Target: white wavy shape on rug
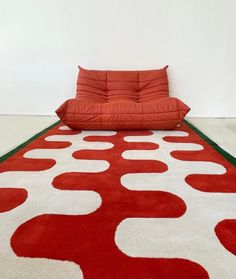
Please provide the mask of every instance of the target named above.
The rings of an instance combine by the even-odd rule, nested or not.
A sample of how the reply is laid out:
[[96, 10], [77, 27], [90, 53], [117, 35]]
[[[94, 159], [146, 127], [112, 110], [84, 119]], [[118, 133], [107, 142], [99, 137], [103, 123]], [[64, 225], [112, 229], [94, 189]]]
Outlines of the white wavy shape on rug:
[[126, 141], [133, 142], [153, 142], [160, 145], [158, 150], [139, 151], [129, 150], [124, 152], [122, 156], [127, 159], [134, 160], [139, 159], [148, 160], [150, 159], [162, 161], [168, 165], [168, 170], [163, 173], [143, 173], [127, 174], [121, 177], [121, 181], [122, 185], [131, 190], [157, 190], [169, 192], [178, 196], [183, 199], [187, 206], [187, 211], [182, 217], [176, 218], [129, 218], [122, 221], [118, 226], [115, 237], [115, 241], [120, 250], [126, 254], [132, 257], [169, 258], [181, 258], [191, 260], [200, 264], [206, 269], [212, 279], [229, 279], [236, 278], [236, 257], [223, 247], [215, 234], [214, 229], [218, 222], [224, 219], [232, 218], [236, 219], [236, 194], [214, 193], [208, 193], [199, 191], [193, 188], [186, 183], [184, 178], [189, 174], [222, 174], [226, 171], [224, 167], [218, 164], [209, 162], [185, 161], [175, 159], [170, 154], [171, 151], [180, 150], [201, 150], [203, 147], [201, 145], [189, 143], [176, 143], [166, 142], [162, 137], [169, 136], [186, 136], [187, 132], [173, 131], [153, 131], [154, 135], [142, 137], [136, 137], [130, 136], [125, 138]]
[[71, 131], [72, 129], [67, 126], [61, 126], [60, 125], [59, 130], [67, 131], [67, 130]]
[[52, 168], [42, 171], [9, 171], [0, 174], [0, 188], [23, 188], [27, 190], [28, 194], [27, 200], [21, 205], [10, 211], [0, 213], [0, 278], [7, 279], [17, 278], [18, 279], [31, 279], [33, 274], [35, 279], [39, 279], [44, 278], [51, 279], [55, 278], [60, 279], [82, 279], [83, 275], [79, 265], [68, 261], [60, 261], [48, 259], [44, 259], [17, 257], [11, 248], [10, 241], [11, 237], [17, 228], [22, 224], [36, 216], [44, 214], [81, 215], [93, 212], [100, 207], [102, 201], [100, 196], [97, 192], [91, 191], [75, 191], [59, 190], [53, 187], [51, 183], [54, 177], [63, 173], [75, 171], [88, 172], [100, 172], [109, 168], [109, 162], [102, 160], [77, 160], [72, 157], [73, 152], [86, 149], [103, 150], [112, 148], [113, 144], [106, 142], [88, 142], [84, 141], [84, 137], [89, 136], [112, 136], [117, 132], [101, 131], [85, 131], [76, 135], [60, 135], [50, 136], [45, 139], [47, 141], [68, 141], [72, 143], [69, 147], [61, 149], [36, 149], [25, 152], [24, 157], [29, 158], [47, 158], [56, 160], [56, 164]]

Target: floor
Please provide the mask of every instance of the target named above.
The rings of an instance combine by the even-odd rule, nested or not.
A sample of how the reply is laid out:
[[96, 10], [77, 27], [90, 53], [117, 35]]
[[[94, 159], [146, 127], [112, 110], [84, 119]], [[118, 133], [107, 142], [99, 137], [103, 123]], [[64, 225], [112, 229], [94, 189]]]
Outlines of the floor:
[[236, 157], [236, 118], [187, 118], [188, 121], [205, 134], [222, 148], [229, 153], [235, 157]]
[[24, 142], [42, 130], [46, 128], [57, 121], [58, 119], [57, 117], [49, 116], [6, 116], [0, 115], [0, 126], [2, 127], [1, 131], [0, 142], [0, 157], [6, 153], [17, 146]]
[[[0, 157], [6, 153], [42, 130], [46, 128], [57, 121], [59, 119], [55, 116], [5, 116], [1, 115], [0, 118], [0, 123], [2, 130], [0, 140]], [[187, 120], [204, 133], [210, 138], [214, 141], [226, 151], [235, 157], [236, 157], [236, 118], [187, 118]]]

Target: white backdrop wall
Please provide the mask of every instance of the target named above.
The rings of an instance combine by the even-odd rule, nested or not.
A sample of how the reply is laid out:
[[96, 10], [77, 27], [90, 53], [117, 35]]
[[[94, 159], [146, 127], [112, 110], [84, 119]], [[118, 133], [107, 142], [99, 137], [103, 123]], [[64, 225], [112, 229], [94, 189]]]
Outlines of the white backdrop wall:
[[0, 0], [0, 114], [40, 114], [51, 115], [61, 102], [74, 95], [78, 64], [86, 68], [103, 69], [142, 69], [157, 68], [169, 64], [169, 75], [171, 95], [179, 97], [191, 107], [191, 116], [216, 117], [231, 117], [236, 116], [236, 0], [230, 0], [19, 0]]

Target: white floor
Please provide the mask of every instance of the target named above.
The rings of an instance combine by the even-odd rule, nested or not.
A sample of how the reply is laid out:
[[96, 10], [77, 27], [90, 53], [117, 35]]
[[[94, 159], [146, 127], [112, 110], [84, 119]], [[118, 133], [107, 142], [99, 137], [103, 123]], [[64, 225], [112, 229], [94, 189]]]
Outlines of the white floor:
[[236, 118], [188, 118], [187, 120], [211, 139], [215, 142], [222, 148], [229, 153], [235, 157], [236, 157]]
[[[0, 116], [1, 133], [0, 140], [0, 157], [42, 130], [46, 128], [57, 121], [59, 119], [55, 116]], [[214, 141], [226, 151], [235, 157], [236, 157], [236, 118], [188, 118], [187, 120], [204, 133], [210, 138]]]
[[1, 129], [0, 144], [0, 157], [12, 149], [16, 147], [30, 138], [42, 130], [59, 120], [57, 117], [49, 116], [6, 116], [0, 115], [0, 125]]

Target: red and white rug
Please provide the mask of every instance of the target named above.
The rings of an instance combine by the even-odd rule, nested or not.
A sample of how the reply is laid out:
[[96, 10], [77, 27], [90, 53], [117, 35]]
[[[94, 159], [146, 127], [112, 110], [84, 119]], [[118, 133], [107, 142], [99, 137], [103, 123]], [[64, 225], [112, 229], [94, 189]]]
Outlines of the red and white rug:
[[0, 166], [0, 279], [82, 279], [190, 279], [199, 278], [228, 279], [236, 278], [236, 170], [234, 166], [235, 160], [221, 150], [221, 155], [208, 143], [185, 123], [173, 131], [132, 131], [128, 132], [96, 131], [73, 131], [59, 123], [24, 147], [13, 154], [7, 154]]

